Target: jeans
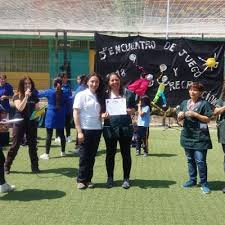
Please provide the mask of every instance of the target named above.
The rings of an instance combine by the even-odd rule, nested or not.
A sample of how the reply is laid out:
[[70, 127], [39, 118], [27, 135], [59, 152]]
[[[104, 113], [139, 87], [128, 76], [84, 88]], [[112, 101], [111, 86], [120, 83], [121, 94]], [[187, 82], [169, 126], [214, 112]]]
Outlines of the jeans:
[[197, 149], [185, 149], [186, 158], [187, 158], [188, 167], [189, 179], [194, 182], [196, 183], [197, 181], [197, 168], [198, 168], [200, 180], [201, 185], [207, 185], [207, 165], [206, 160], [207, 154], [207, 150], [203, 149], [195, 150]]

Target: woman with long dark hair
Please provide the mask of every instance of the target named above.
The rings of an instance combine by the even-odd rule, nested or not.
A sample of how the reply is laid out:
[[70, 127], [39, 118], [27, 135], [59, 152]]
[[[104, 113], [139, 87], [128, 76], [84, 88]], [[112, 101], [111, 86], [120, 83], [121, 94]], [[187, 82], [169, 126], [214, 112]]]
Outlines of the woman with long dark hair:
[[123, 161], [123, 180], [122, 187], [126, 189], [130, 187], [129, 176], [130, 178], [131, 162], [131, 157], [130, 148], [132, 137], [133, 131], [133, 127], [132, 123], [131, 116], [135, 111], [135, 95], [130, 91], [122, 87], [121, 80], [120, 76], [116, 73], [112, 72], [107, 77], [107, 89], [105, 99], [126, 98], [126, 107], [127, 115], [110, 115], [104, 108], [103, 111], [102, 116], [104, 119], [103, 135], [105, 140], [106, 146], [106, 165], [108, 178], [107, 181], [107, 187], [109, 188], [113, 187], [114, 173], [115, 156], [116, 152], [117, 142], [119, 142], [120, 146], [121, 153]]
[[61, 140], [61, 156], [65, 156], [65, 150], [66, 142], [64, 132], [66, 105], [68, 101], [68, 96], [63, 92], [61, 88], [62, 86], [62, 81], [60, 77], [58, 77], [54, 79], [54, 87], [44, 91], [40, 91], [38, 95], [40, 99], [41, 98], [44, 97], [48, 99], [48, 104], [45, 119], [45, 125], [47, 134], [46, 143], [46, 152], [41, 155], [40, 156], [41, 159], [48, 160], [50, 151], [53, 129], [56, 129], [59, 136]]
[[99, 144], [102, 130], [101, 118], [100, 114], [101, 110], [102, 88], [102, 79], [98, 74], [94, 73], [88, 76], [87, 81], [88, 88], [85, 90], [78, 93], [75, 98], [73, 107], [74, 109], [74, 120], [78, 135], [78, 141], [80, 145], [79, 152], [80, 157], [79, 164], [79, 168], [77, 178], [77, 189], [93, 188], [94, 186], [92, 182], [93, 173], [93, 169], [95, 161], [95, 158]]
[[12, 144], [9, 150], [6, 158], [5, 167], [5, 173], [9, 174], [12, 163], [16, 156], [22, 141], [24, 134], [26, 135], [28, 144], [30, 160], [31, 160], [31, 170], [35, 173], [40, 172], [38, 164], [37, 147], [37, 122], [34, 120], [30, 120], [30, 117], [34, 110], [39, 109], [39, 100], [36, 94], [35, 86], [33, 81], [28, 75], [19, 81], [18, 89], [13, 98], [13, 100], [16, 109], [15, 118], [22, 118], [23, 120], [19, 122], [13, 123], [12, 140]]

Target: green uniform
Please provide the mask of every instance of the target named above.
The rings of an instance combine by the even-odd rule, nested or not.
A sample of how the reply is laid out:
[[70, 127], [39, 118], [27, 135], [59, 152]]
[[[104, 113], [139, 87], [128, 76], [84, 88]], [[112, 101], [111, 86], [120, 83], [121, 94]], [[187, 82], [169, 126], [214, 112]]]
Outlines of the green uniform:
[[[225, 144], [225, 113], [224, 113], [220, 115], [219, 116], [217, 119], [217, 129], [218, 133], [217, 131], [218, 139], [219, 143], [224, 144]], [[225, 106], [225, 101], [221, 98], [217, 100], [217, 105], [215, 106], [220, 107], [221, 107]]]
[[[212, 145], [208, 128], [207, 124], [202, 122], [195, 118], [187, 117], [184, 118], [183, 128], [181, 132], [181, 136], [180, 140], [181, 144], [184, 149], [198, 149], [204, 150], [211, 149]], [[199, 99], [192, 111], [194, 111], [202, 115], [209, 117], [211, 117], [213, 113], [210, 105], [207, 101], [200, 99]], [[181, 104], [179, 110], [184, 112], [189, 111], [188, 106], [188, 100], [184, 100]]]

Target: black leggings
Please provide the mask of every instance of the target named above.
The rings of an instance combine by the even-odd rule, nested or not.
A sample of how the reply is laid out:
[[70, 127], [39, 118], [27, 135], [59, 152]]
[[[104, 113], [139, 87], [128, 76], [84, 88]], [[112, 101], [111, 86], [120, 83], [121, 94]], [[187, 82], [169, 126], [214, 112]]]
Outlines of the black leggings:
[[4, 184], [5, 182], [4, 170], [4, 166], [5, 158], [2, 150], [0, 147], [0, 185]]
[[[46, 142], [46, 154], [49, 154], [51, 145], [53, 130], [53, 128], [46, 128], [47, 135]], [[57, 133], [59, 136], [61, 140], [61, 151], [64, 152], [65, 152], [65, 148], [66, 142], [64, 133], [64, 129], [63, 128], [61, 129], [56, 129]]]

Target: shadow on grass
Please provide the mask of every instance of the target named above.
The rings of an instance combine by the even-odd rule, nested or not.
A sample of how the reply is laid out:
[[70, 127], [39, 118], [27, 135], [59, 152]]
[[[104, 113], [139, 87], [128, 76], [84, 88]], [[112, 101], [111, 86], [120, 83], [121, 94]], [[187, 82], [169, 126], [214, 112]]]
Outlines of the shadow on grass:
[[209, 181], [208, 183], [211, 190], [216, 191], [222, 191], [222, 190], [225, 186], [225, 181]]
[[[131, 187], [138, 187], [143, 189], [152, 188], [170, 188], [171, 185], [175, 185], [176, 183], [175, 181], [167, 180], [149, 180], [133, 179], [135, 180], [130, 180], [130, 183]], [[121, 180], [117, 180], [113, 182], [113, 187], [121, 187], [123, 181]], [[106, 183], [96, 183], [95, 186], [97, 188], [107, 188], [106, 185]]]
[[[51, 145], [51, 148], [57, 148], [61, 146], [60, 144], [55, 144]], [[37, 147], [41, 147], [45, 148], [47, 146], [45, 145], [37, 145]]]
[[[49, 176], [45, 176], [45, 175], [53, 173], [53, 174], [57, 174], [57, 176], [66, 176], [71, 178], [75, 178], [77, 176], [77, 172], [78, 172], [77, 168], [56, 168], [54, 169], [50, 169], [42, 170], [41, 168], [41, 173], [36, 173], [37, 176], [41, 178], [49, 178]], [[15, 171], [10, 171], [11, 174], [36, 174], [31, 172]]]
[[100, 156], [101, 155], [106, 154], [106, 149], [99, 149], [97, 152], [96, 156]]
[[156, 154], [152, 154], [150, 151], [149, 156], [149, 157], [153, 156], [154, 157], [173, 157], [178, 155], [176, 154], [172, 154], [164, 153]]
[[25, 201], [23, 202], [30, 201], [35, 201], [47, 199], [49, 200], [51, 199], [55, 199], [64, 197], [66, 194], [65, 192], [57, 190], [49, 190], [31, 189], [24, 189], [26, 190], [10, 192], [5, 195], [2, 197], [0, 197], [0, 200], [10, 200]]

